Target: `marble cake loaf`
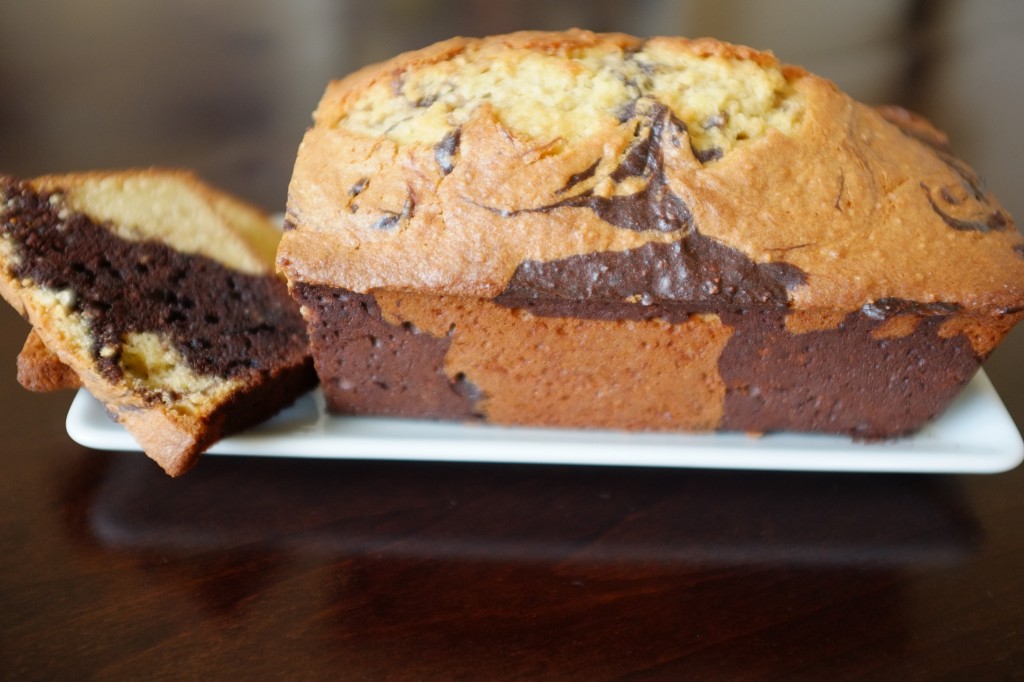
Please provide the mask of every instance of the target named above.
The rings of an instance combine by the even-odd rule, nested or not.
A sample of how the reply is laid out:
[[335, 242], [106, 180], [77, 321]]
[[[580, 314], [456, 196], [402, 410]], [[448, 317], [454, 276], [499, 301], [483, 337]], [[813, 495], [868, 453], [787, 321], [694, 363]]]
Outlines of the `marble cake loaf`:
[[267, 419], [316, 384], [304, 323], [273, 263], [281, 231], [258, 210], [207, 186], [185, 171], [154, 170], [48, 176], [25, 182], [0, 177], [0, 293], [31, 322], [33, 329], [18, 360], [20, 383], [36, 391], [83, 385], [127, 428], [145, 452], [173, 476], [194, 466], [200, 454], [219, 438]]
[[911, 432], [944, 409], [1024, 312], [1024, 244], [1011, 219], [970, 168], [951, 154], [947, 137], [922, 119], [898, 108], [872, 108], [853, 101], [829, 82], [760, 52], [707, 39], [653, 38], [571, 31], [450, 40], [364, 69], [329, 85], [297, 154], [278, 262], [307, 321], [315, 360], [330, 410], [340, 413], [395, 415], [549, 426], [649, 430], [823, 431], [872, 439]]

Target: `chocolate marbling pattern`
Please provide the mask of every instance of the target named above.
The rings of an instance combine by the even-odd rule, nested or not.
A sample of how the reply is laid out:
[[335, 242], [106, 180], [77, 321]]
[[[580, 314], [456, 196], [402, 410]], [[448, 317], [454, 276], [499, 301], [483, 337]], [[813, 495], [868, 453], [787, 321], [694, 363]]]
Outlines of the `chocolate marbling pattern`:
[[445, 372], [445, 358], [451, 339], [435, 337], [408, 324], [393, 324], [384, 318], [373, 296], [325, 286], [297, 283], [291, 291], [296, 301], [309, 310], [311, 339], [317, 369], [329, 409], [335, 413], [475, 420], [483, 418], [474, 407], [482, 392], [464, 376], [449, 378]]
[[[306, 347], [306, 327], [283, 282], [274, 276], [252, 275], [233, 270], [209, 258], [177, 251], [158, 241], [125, 241], [84, 214], [72, 212], [61, 218], [62, 202], [51, 193], [39, 194], [26, 184], [3, 178], [0, 182], [0, 234], [12, 240], [17, 257], [10, 266], [10, 274], [46, 288], [74, 292], [73, 309], [87, 321], [94, 344], [91, 352], [102, 374], [113, 382], [124, 375], [119, 364], [123, 339], [131, 332], [158, 332], [166, 335], [196, 373], [231, 377], [268, 370], [292, 349]], [[115, 352], [100, 353], [105, 348]]]
[[[597, 196], [589, 189], [549, 205], [507, 213], [550, 211], [567, 207], [589, 208], [605, 221], [624, 229], [682, 233], [678, 240], [668, 243], [652, 242], [632, 250], [577, 255], [549, 262], [527, 261], [518, 266], [505, 291], [495, 299], [503, 305], [522, 306], [526, 300], [538, 302], [531, 306], [541, 314], [544, 299], [612, 304], [639, 304], [679, 319], [694, 311], [787, 306], [788, 290], [806, 282], [805, 274], [794, 266], [782, 263], [755, 263], [743, 253], [700, 234], [684, 201], [672, 192], [665, 176], [662, 146], [666, 143], [680, 145], [687, 127], [665, 105], [649, 97], [632, 102], [622, 114], [625, 120], [636, 120], [637, 136], [609, 176], [616, 184], [635, 176], [648, 180], [642, 191], [627, 195]], [[595, 175], [601, 160], [573, 175], [559, 193], [566, 192]], [[677, 315], [663, 307], [689, 304], [687, 311]], [[626, 310], [622, 310], [630, 318], [655, 316]]]
[[[636, 138], [609, 177], [616, 184], [630, 177], [642, 177], [648, 181], [639, 192], [626, 195], [598, 196], [591, 188], [551, 204], [511, 211], [491, 210], [507, 217], [525, 213], [545, 213], [564, 208], [585, 208], [594, 212], [603, 220], [619, 228], [639, 231], [656, 230], [667, 233], [682, 232], [692, 227], [692, 215], [685, 202], [671, 191], [664, 170], [663, 145], [667, 137], [671, 144], [678, 146], [686, 129], [685, 124], [674, 115], [668, 107], [652, 98], [644, 98], [632, 104], [628, 118], [637, 120]], [[572, 176], [559, 193], [566, 192], [574, 186], [594, 175], [600, 163], [600, 159], [590, 167]]]
[[[1007, 230], [1012, 223], [1008, 215], [999, 206], [993, 206], [982, 178], [969, 166], [954, 155], [948, 141], [912, 113], [897, 107], [882, 107], [877, 110], [889, 122], [898, 128], [904, 135], [917, 141], [929, 148], [935, 156], [957, 174], [969, 205], [965, 206], [946, 187], [936, 188], [921, 181], [920, 186], [934, 212], [951, 228], [958, 231], [975, 231], [984, 233]], [[964, 216], [954, 215], [952, 211], [959, 207], [969, 213]]]
[[[942, 411], [975, 372], [980, 360], [963, 334], [943, 339], [938, 330], [949, 317], [932, 310], [906, 337], [873, 338], [872, 332], [885, 322], [860, 311], [850, 313], [837, 328], [796, 334], [786, 329], [786, 309], [767, 309], [721, 313], [721, 319], [733, 330], [718, 359], [718, 372], [725, 385], [723, 415], [718, 429], [761, 432], [787, 430], [841, 433], [860, 439], [876, 439], [904, 434]], [[300, 284], [292, 290], [299, 302], [312, 310], [314, 347], [328, 405], [333, 412], [486, 421], [477, 404], [483, 396], [474, 385], [472, 376], [447, 377], [444, 367], [454, 328], [447, 337], [436, 337], [405, 324], [385, 320], [373, 297], [332, 288]], [[624, 309], [645, 310], [643, 305], [603, 306], [546, 300], [544, 314], [556, 317], [606, 319], [638, 317]], [[544, 364], [545, 358], [541, 352], [534, 361]], [[889, 310], [899, 310], [899, 304], [889, 303]]]

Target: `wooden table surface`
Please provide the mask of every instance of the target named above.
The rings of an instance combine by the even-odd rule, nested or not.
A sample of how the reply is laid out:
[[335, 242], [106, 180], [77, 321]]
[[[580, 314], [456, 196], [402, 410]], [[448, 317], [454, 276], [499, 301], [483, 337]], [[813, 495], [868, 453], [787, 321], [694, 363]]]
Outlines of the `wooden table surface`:
[[[700, 680], [901, 679], [1024, 679], [1024, 468], [993, 476], [832, 474], [291, 460], [208, 457], [189, 475], [172, 481], [141, 455], [92, 452], [69, 441], [63, 422], [72, 394], [31, 395], [15, 383], [13, 362], [29, 327], [5, 306], [0, 312], [0, 425], [0, 679], [694, 679]], [[430, 1], [149, 3], [37, 0], [5, 7], [5, 50], [0, 66], [0, 171], [26, 176], [55, 171], [158, 164], [184, 166], [273, 210], [281, 209], [295, 149], [324, 83], [362, 64], [451, 35], [576, 25], [640, 33], [712, 34], [762, 47], [826, 75], [867, 102], [901, 102], [922, 111], [951, 132], [955, 149], [979, 169], [1013, 215], [1024, 216], [1024, 193], [1017, 188], [1024, 141], [1018, 120], [1024, 100], [1024, 12], [1013, 2], [808, 3], [666, 2], [627, 3]], [[1017, 329], [991, 359], [987, 370], [1019, 427], [1024, 425], [1024, 329]]]

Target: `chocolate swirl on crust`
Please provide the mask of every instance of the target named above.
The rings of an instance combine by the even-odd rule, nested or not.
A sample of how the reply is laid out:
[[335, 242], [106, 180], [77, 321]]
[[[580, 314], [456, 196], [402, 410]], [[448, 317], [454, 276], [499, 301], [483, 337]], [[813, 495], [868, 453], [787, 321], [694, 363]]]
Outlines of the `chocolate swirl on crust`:
[[[663, 146], [667, 136], [672, 144], [678, 146], [686, 129], [685, 123], [676, 117], [667, 106], [651, 98], [644, 98], [631, 104], [624, 120], [637, 119], [636, 138], [609, 177], [615, 184], [635, 176], [648, 180], [639, 192], [626, 195], [598, 196], [591, 188], [552, 204], [508, 211], [487, 207], [506, 218], [526, 213], [545, 213], [564, 208], [587, 208], [603, 220], [619, 228], [637, 231], [655, 230], [667, 233], [686, 231], [692, 227], [692, 215], [686, 203], [671, 191], [664, 170]], [[600, 159], [588, 168], [572, 176], [564, 187], [555, 194], [560, 194], [594, 176], [600, 163]]]
[[[631, 103], [621, 116], [625, 120], [638, 119], [636, 138], [609, 177], [615, 184], [636, 176], [648, 180], [643, 189], [631, 195], [596, 196], [591, 189], [550, 205], [510, 213], [545, 211], [566, 207], [589, 207], [602, 219], [618, 227], [640, 231], [685, 232], [679, 240], [668, 243], [650, 243], [627, 251], [584, 254], [547, 262], [527, 261], [518, 266], [505, 291], [494, 300], [502, 305], [515, 306], [528, 305], [543, 315], [546, 308], [536, 301], [580, 301], [649, 306], [659, 310], [686, 303], [689, 311], [758, 308], [779, 308], [788, 306], [788, 290], [806, 283], [806, 275], [797, 267], [783, 263], [756, 263], [739, 251], [701, 234], [694, 225], [690, 211], [682, 199], [671, 192], [664, 171], [663, 143], [680, 145], [687, 126], [664, 105], [649, 97]], [[571, 177], [559, 194], [594, 176], [601, 160]]]
[[949, 187], [933, 187], [921, 181], [920, 185], [933, 211], [951, 228], [958, 231], [975, 231], [984, 233], [1005, 230], [1012, 224], [1009, 217], [999, 206], [994, 206], [983, 180], [972, 168], [954, 156], [946, 136], [934, 128], [923, 118], [899, 107], [890, 106], [877, 109], [884, 118], [898, 128], [904, 135], [921, 143], [927, 147], [960, 178], [960, 187], [951, 186], [962, 191], [964, 198], [958, 198], [956, 192]]
[[459, 127], [444, 136], [441, 141], [434, 146], [434, 152], [435, 160], [444, 175], [450, 174], [454, 168], [455, 160], [460, 145], [461, 131]]
[[232, 377], [269, 370], [292, 348], [306, 345], [305, 323], [288, 296], [284, 283], [275, 276], [253, 275], [235, 271], [208, 257], [181, 253], [157, 241], [126, 241], [82, 213], [65, 212], [58, 193], [38, 193], [26, 184], [0, 178], [0, 197], [5, 202], [0, 218], [0, 235], [12, 241], [16, 256], [9, 265], [10, 275], [56, 291], [70, 290], [74, 294], [73, 309], [87, 321], [93, 341], [92, 355], [101, 373], [114, 383], [124, 375], [119, 361], [124, 338], [131, 333], [153, 331], [168, 334], [174, 346], [194, 371], [202, 374]]
[[961, 202], [954, 198], [945, 187], [937, 191], [922, 182], [920, 185], [924, 192], [934, 212], [941, 217], [948, 226], [959, 231], [975, 231], [984, 233], [988, 232], [1005, 230], [1010, 224], [1007, 216], [1001, 209], [993, 209], [985, 215], [970, 219], [957, 218], [942, 208], [936, 200], [936, 194], [948, 205], [952, 207], [958, 206]]
[[681, 240], [669, 243], [651, 243], [627, 251], [584, 254], [547, 262], [528, 261], [519, 265], [505, 291], [495, 299], [499, 304], [514, 306], [517, 301], [536, 299], [579, 301], [629, 302], [644, 305], [687, 304], [691, 311], [703, 310], [785, 308], [788, 304], [788, 290], [805, 283], [806, 275], [797, 267], [783, 263], [756, 263], [739, 251], [691, 230]]
[[589, 179], [595, 175], [597, 170], [601, 163], [600, 158], [593, 162], [593, 164], [584, 170], [570, 176], [570, 177], [564, 186], [554, 193], [559, 195], [569, 191], [579, 184]]

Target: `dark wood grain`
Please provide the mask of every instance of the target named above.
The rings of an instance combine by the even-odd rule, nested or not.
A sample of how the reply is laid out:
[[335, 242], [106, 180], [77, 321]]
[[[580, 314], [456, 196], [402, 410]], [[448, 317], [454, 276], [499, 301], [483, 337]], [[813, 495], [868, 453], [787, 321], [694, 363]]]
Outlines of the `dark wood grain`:
[[[72, 394], [31, 395], [15, 384], [14, 360], [29, 327], [8, 307], [0, 307], [0, 506], [0, 679], [562, 679], [753, 680], [894, 679], [1002, 680], [1024, 678], [1024, 469], [992, 476], [861, 475], [256, 459], [207, 457], [188, 476], [172, 481], [141, 455], [87, 451], [68, 440], [63, 422]], [[577, 24], [639, 32], [715, 33], [764, 46], [833, 77], [865, 99], [912, 102], [952, 132], [955, 149], [979, 167], [1012, 214], [1024, 214], [1024, 195], [1015, 191], [1022, 141], [1003, 121], [1024, 104], [1022, 14], [1011, 7], [969, 13], [958, 3], [913, 3], [910, 13], [843, 12], [852, 38], [839, 44], [784, 42], [769, 22], [748, 22], [732, 3], [694, 3], [689, 14], [673, 3], [644, 3], [646, 14], [611, 3], [285, 3], [276, 9], [233, 2], [187, 4], [188, 9], [133, 4], [112, 15], [111, 3], [38, 1], [10, 9], [10, 25], [46, 26], [47, 31], [10, 37], [0, 77], [11, 96], [0, 109], [0, 170], [21, 175], [80, 168], [159, 164], [185, 165], [269, 208], [281, 208], [293, 153], [324, 82], [366, 62], [452, 34]], [[1024, 329], [1018, 329], [990, 361], [987, 370], [1019, 426], [1024, 422]], [[890, 68], [856, 68], [891, 56]]]

